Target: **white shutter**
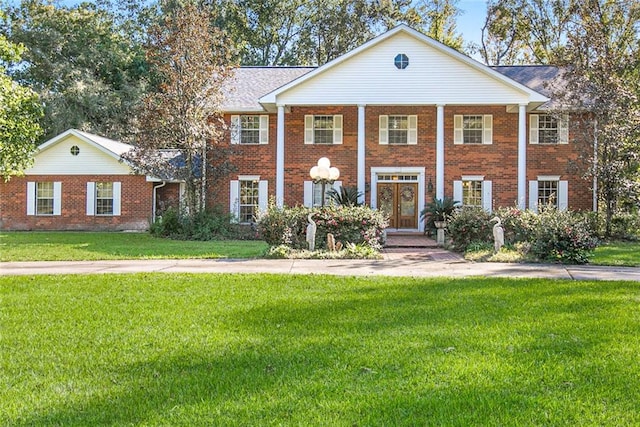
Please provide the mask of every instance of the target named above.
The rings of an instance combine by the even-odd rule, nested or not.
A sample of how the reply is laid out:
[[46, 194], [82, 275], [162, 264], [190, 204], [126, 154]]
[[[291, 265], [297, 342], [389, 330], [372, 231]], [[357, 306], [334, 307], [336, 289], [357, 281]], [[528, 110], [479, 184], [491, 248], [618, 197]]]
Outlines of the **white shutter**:
[[260, 115], [260, 120], [259, 143], [262, 144], [268, 144], [269, 142], [269, 116], [267, 115]]
[[36, 189], [36, 183], [34, 182], [27, 182], [27, 215], [35, 215], [35, 211]]
[[86, 191], [86, 215], [91, 216], [95, 215], [95, 202], [96, 198], [95, 187], [95, 182], [87, 182]]
[[569, 140], [569, 116], [566, 114], [562, 114], [558, 122], [558, 144], [568, 144]]
[[338, 181], [334, 181], [333, 185], [333, 189], [339, 192], [341, 187], [342, 187], [342, 181], [340, 180], [336, 180]]
[[454, 115], [454, 144], [463, 144], [463, 116], [461, 115]]
[[530, 124], [529, 143], [532, 144], [538, 144], [539, 142], [539, 117], [537, 114], [533, 114], [529, 116], [530, 120]]
[[488, 180], [482, 182], [482, 207], [486, 212], [491, 213], [492, 211], [492, 181]]
[[566, 211], [568, 208], [568, 181], [562, 180], [558, 182], [558, 209], [561, 211]]
[[463, 205], [463, 182], [460, 180], [455, 180], [453, 183], [453, 199], [455, 202], [459, 202], [460, 205]]
[[62, 193], [61, 189], [62, 183], [60, 182], [54, 182], [53, 188], [54, 190], [53, 212], [53, 215], [61, 215], [61, 211]]
[[314, 142], [314, 116], [312, 115], [305, 115], [305, 119], [304, 142], [306, 144], [313, 144]]
[[539, 211], [538, 210], [538, 181], [529, 181], [529, 209], [535, 212]]
[[408, 137], [407, 144], [410, 145], [416, 145], [417, 143], [418, 136], [417, 127], [418, 127], [417, 120], [417, 115], [409, 115], [408, 118]]
[[116, 216], [120, 216], [121, 214], [121, 182], [113, 182], [113, 215]]
[[383, 145], [387, 145], [388, 143], [388, 116], [386, 115], [380, 115], [379, 118], [379, 144]]
[[258, 184], [258, 206], [261, 211], [266, 211], [268, 204], [268, 180], [260, 180]]
[[240, 185], [238, 180], [230, 180], [230, 195], [229, 199], [230, 203], [229, 207], [229, 211], [233, 218], [233, 220], [237, 222], [239, 218], [239, 199]]
[[309, 208], [313, 207], [313, 181], [304, 181], [304, 198], [303, 202], [304, 206]]
[[333, 144], [342, 144], [343, 142], [343, 116], [341, 115], [334, 115], [333, 118], [333, 125], [334, 129], [333, 134]]
[[492, 137], [493, 133], [492, 126], [492, 115], [484, 115], [483, 120], [483, 144], [492, 144]]
[[231, 117], [230, 136], [231, 141], [230, 139], [231, 144], [239, 144], [240, 142], [240, 135], [241, 131], [240, 122], [240, 116], [238, 115], [232, 115]]

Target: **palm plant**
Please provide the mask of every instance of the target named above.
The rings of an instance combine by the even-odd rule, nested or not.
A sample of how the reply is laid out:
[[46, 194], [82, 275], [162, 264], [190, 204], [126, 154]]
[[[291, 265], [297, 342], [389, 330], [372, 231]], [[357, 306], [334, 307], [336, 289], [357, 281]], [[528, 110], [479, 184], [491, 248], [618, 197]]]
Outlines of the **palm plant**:
[[426, 206], [420, 211], [420, 220], [425, 222], [425, 232], [436, 229], [435, 222], [438, 221], [446, 221], [449, 216], [456, 210], [460, 202], [453, 200], [453, 198], [445, 196], [442, 200], [434, 197], [432, 201], [426, 204]]
[[328, 196], [332, 201], [338, 205], [347, 207], [358, 206], [363, 205], [359, 200], [363, 194], [362, 192], [358, 191], [357, 187], [352, 186], [350, 187], [340, 186], [339, 191], [333, 188], [327, 192]]

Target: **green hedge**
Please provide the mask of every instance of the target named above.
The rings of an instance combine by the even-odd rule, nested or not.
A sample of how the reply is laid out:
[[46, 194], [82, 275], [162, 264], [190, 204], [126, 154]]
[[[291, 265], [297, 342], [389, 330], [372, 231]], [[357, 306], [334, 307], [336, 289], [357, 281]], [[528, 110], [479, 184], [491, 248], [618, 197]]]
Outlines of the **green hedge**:
[[359, 245], [364, 244], [379, 251], [382, 246], [382, 237], [384, 229], [388, 226], [387, 218], [382, 212], [366, 206], [328, 206], [320, 208], [292, 207], [277, 207], [274, 203], [270, 203], [268, 209], [259, 215], [257, 225], [259, 236], [271, 246], [285, 245], [293, 249], [300, 250], [309, 248], [306, 239], [306, 230], [308, 222], [308, 216], [311, 212], [317, 227], [316, 234], [316, 249], [326, 249], [326, 237], [328, 233], [333, 233], [336, 242], [341, 242], [344, 246], [348, 243]]

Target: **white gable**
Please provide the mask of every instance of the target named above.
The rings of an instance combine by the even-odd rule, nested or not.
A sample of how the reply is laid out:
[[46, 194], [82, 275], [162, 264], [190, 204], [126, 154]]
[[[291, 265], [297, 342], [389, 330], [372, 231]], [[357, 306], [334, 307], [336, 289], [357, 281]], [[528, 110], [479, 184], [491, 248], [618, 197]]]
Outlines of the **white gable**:
[[[348, 54], [321, 67], [289, 85], [264, 97], [261, 102], [289, 105], [352, 105], [356, 104], [379, 105], [426, 105], [445, 104], [449, 105], [542, 103], [547, 98], [485, 66], [438, 43], [406, 27], [399, 27]], [[394, 58], [399, 54], [405, 54], [409, 60], [408, 68], [401, 70], [394, 65]]]
[[[92, 135], [71, 130], [64, 133], [43, 144], [35, 155], [33, 166], [25, 171], [25, 175], [127, 175], [131, 173], [131, 168], [126, 164], [119, 161], [119, 154], [113, 152], [108, 148], [97, 142], [87, 139]], [[77, 155], [73, 155], [71, 150], [75, 145], [79, 150]]]

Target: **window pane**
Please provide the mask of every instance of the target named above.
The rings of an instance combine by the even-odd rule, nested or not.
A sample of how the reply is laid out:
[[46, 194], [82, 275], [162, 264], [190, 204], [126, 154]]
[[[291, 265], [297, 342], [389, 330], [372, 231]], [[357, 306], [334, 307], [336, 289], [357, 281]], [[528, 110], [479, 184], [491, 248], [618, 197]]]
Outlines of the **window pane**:
[[259, 188], [258, 181], [240, 181], [239, 222], [246, 223], [252, 222], [255, 220], [255, 216], [257, 212], [259, 201]]
[[333, 144], [333, 116], [314, 116], [314, 143], [319, 144]]
[[[313, 183], [313, 206], [318, 207], [322, 205], [322, 183]], [[328, 194], [332, 186], [327, 184], [325, 187], [324, 204], [327, 205], [331, 199], [328, 198]]]
[[113, 215], [113, 182], [96, 182], [96, 215]]
[[463, 116], [463, 142], [471, 144], [482, 144], [483, 124], [483, 116], [477, 115], [479, 116]]
[[407, 144], [408, 138], [408, 116], [388, 116], [388, 132], [389, 144]]
[[240, 117], [240, 143], [245, 144], [259, 144], [260, 130], [260, 116], [256, 115], [244, 115]]
[[538, 206], [543, 207], [547, 205], [558, 207], [558, 200], [557, 195], [558, 185], [558, 181], [538, 181]]
[[555, 117], [548, 115], [539, 115], [539, 144], [556, 144], [558, 141], [558, 121]]
[[54, 186], [53, 182], [40, 182], [36, 184], [36, 215], [53, 215], [54, 211]]
[[482, 207], [482, 181], [463, 181], [463, 201], [462, 199], [463, 206]]

